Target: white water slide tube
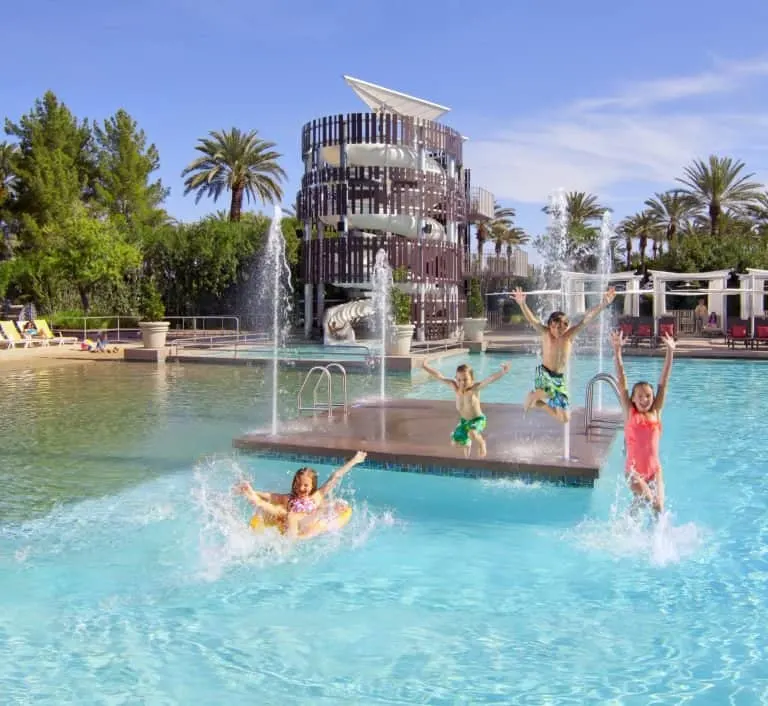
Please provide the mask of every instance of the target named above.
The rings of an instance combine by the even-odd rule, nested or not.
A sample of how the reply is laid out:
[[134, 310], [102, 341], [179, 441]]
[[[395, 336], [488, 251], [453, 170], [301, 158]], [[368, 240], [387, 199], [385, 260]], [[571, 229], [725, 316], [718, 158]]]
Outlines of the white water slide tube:
[[[375, 144], [356, 144], [347, 146], [347, 159], [349, 166], [363, 166], [419, 169], [419, 158], [416, 150], [402, 146]], [[419, 237], [419, 218], [405, 214], [355, 213], [347, 215], [349, 227], [363, 230], [376, 230], [387, 231], [410, 238], [415, 239]], [[424, 224], [432, 226], [430, 232], [424, 234], [426, 239], [442, 241], [446, 238], [444, 226], [434, 219], [424, 218]], [[332, 166], [340, 166], [340, 146], [328, 146], [321, 149], [321, 158]], [[438, 162], [430, 157], [425, 157], [425, 171], [432, 173], [443, 175], [444, 171]], [[327, 224], [334, 224], [339, 219], [334, 216], [328, 216], [322, 220]]]
[[364, 318], [373, 316], [375, 311], [373, 301], [369, 299], [361, 299], [341, 304], [326, 310], [324, 318], [323, 331], [325, 345], [354, 343], [356, 339], [352, 324]]

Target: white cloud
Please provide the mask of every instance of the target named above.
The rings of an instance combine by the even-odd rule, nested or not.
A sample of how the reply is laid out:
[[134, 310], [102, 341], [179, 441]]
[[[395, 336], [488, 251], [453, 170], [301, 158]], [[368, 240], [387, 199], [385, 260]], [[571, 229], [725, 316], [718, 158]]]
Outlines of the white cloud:
[[472, 168], [474, 182], [491, 190], [500, 199], [542, 204], [555, 187], [598, 193], [603, 197], [619, 191], [624, 202], [628, 189], [637, 191], [638, 207], [653, 190], [668, 188], [692, 159], [715, 153], [727, 154], [743, 159], [750, 170], [767, 175], [768, 160], [762, 152], [768, 148], [765, 134], [768, 123], [768, 106], [761, 112], [708, 111], [685, 104], [693, 98], [712, 100], [728, 92], [729, 104], [738, 105], [738, 94], [748, 88], [756, 95], [755, 86], [768, 83], [768, 59], [761, 58], [743, 62], [721, 63], [702, 74], [648, 81], [625, 87], [612, 96], [579, 101], [560, 110], [557, 114], [519, 121], [499, 129], [488, 138], [471, 140], [465, 145], [466, 161]]

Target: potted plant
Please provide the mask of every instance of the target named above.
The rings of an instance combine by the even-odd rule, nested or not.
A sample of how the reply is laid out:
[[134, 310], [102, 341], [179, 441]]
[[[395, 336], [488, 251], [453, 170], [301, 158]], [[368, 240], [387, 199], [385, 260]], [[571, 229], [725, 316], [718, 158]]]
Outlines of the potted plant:
[[411, 296], [401, 291], [397, 286], [393, 286], [390, 295], [391, 309], [393, 324], [387, 343], [387, 355], [405, 356], [409, 354], [415, 326], [411, 322]]
[[486, 322], [484, 300], [480, 288], [480, 282], [476, 279], [472, 279], [470, 282], [469, 294], [467, 302], [467, 317], [463, 321], [464, 334], [466, 339], [472, 342], [482, 342], [484, 338], [484, 331]]
[[141, 319], [139, 323], [144, 348], [151, 349], [164, 349], [170, 322], [162, 320], [165, 315], [165, 308], [158, 290], [154, 283], [150, 281], [142, 287]]

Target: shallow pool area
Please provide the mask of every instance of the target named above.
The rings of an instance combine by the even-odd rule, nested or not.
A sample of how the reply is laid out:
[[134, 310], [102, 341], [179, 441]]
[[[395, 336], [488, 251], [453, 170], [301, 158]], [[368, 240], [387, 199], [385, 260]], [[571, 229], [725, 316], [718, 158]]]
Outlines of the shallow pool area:
[[[256, 535], [246, 530], [248, 508], [228, 491], [244, 475], [266, 490], [287, 490], [297, 463], [235, 453], [229, 446], [234, 435], [268, 423], [270, 387], [261, 367], [101, 364], [10, 373], [6, 388], [15, 403], [0, 410], [0, 658], [3, 704], [227, 703], [237, 698], [268, 704], [758, 704], [768, 702], [766, 616], [768, 612], [768, 459], [759, 446], [768, 409], [764, 363], [732, 361], [676, 361], [664, 417], [662, 452], [670, 513], [656, 527], [627, 519], [621, 444], [616, 443], [595, 489], [390, 472], [364, 466], [351, 471], [340, 491], [354, 506], [352, 522], [342, 531], [295, 547], [273, 534]], [[513, 372], [482, 395], [487, 402], [521, 402], [533, 378], [534, 356], [476, 355], [468, 359], [483, 377], [509, 358]], [[387, 380], [387, 395], [450, 400], [450, 390], [419, 373]], [[281, 371], [281, 416], [295, 417], [295, 397], [303, 372]], [[573, 363], [571, 388], [578, 405], [596, 362], [586, 356]], [[349, 376], [351, 399], [377, 394], [378, 376], [357, 373]], [[661, 360], [629, 358], [629, 380], [658, 377]], [[455, 357], [437, 365], [449, 374], [459, 361]], [[323, 479], [333, 469], [317, 466]]]

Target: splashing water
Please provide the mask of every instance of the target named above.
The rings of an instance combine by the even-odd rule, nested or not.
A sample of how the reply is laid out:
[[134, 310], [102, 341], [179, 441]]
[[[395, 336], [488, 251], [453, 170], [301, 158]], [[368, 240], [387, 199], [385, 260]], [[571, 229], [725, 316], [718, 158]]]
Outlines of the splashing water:
[[271, 331], [273, 348], [272, 367], [272, 388], [271, 433], [276, 436], [278, 429], [278, 405], [279, 387], [278, 376], [280, 348], [284, 345], [290, 322], [290, 313], [292, 309], [293, 291], [290, 269], [286, 259], [285, 242], [282, 231], [282, 209], [276, 205], [267, 240], [258, 267], [256, 278], [258, 297], [255, 317], [258, 329]]
[[[608, 287], [612, 270], [612, 259], [610, 249], [610, 245], [614, 237], [614, 230], [610, 213], [607, 209], [603, 214], [600, 231], [598, 267], [599, 281], [599, 293], [601, 297]], [[608, 321], [609, 313], [608, 309], [603, 309], [599, 316], [598, 366], [599, 372], [605, 372], [605, 367]], [[597, 403], [597, 410], [603, 410], [603, 384], [598, 384], [597, 389], [598, 396]]]
[[382, 248], [377, 251], [373, 271], [372, 282], [376, 315], [376, 328], [380, 338], [380, 399], [385, 400], [386, 382], [386, 368], [385, 357], [387, 336], [389, 331], [390, 308], [390, 295], [393, 282], [392, 270], [389, 264], [386, 251]]

